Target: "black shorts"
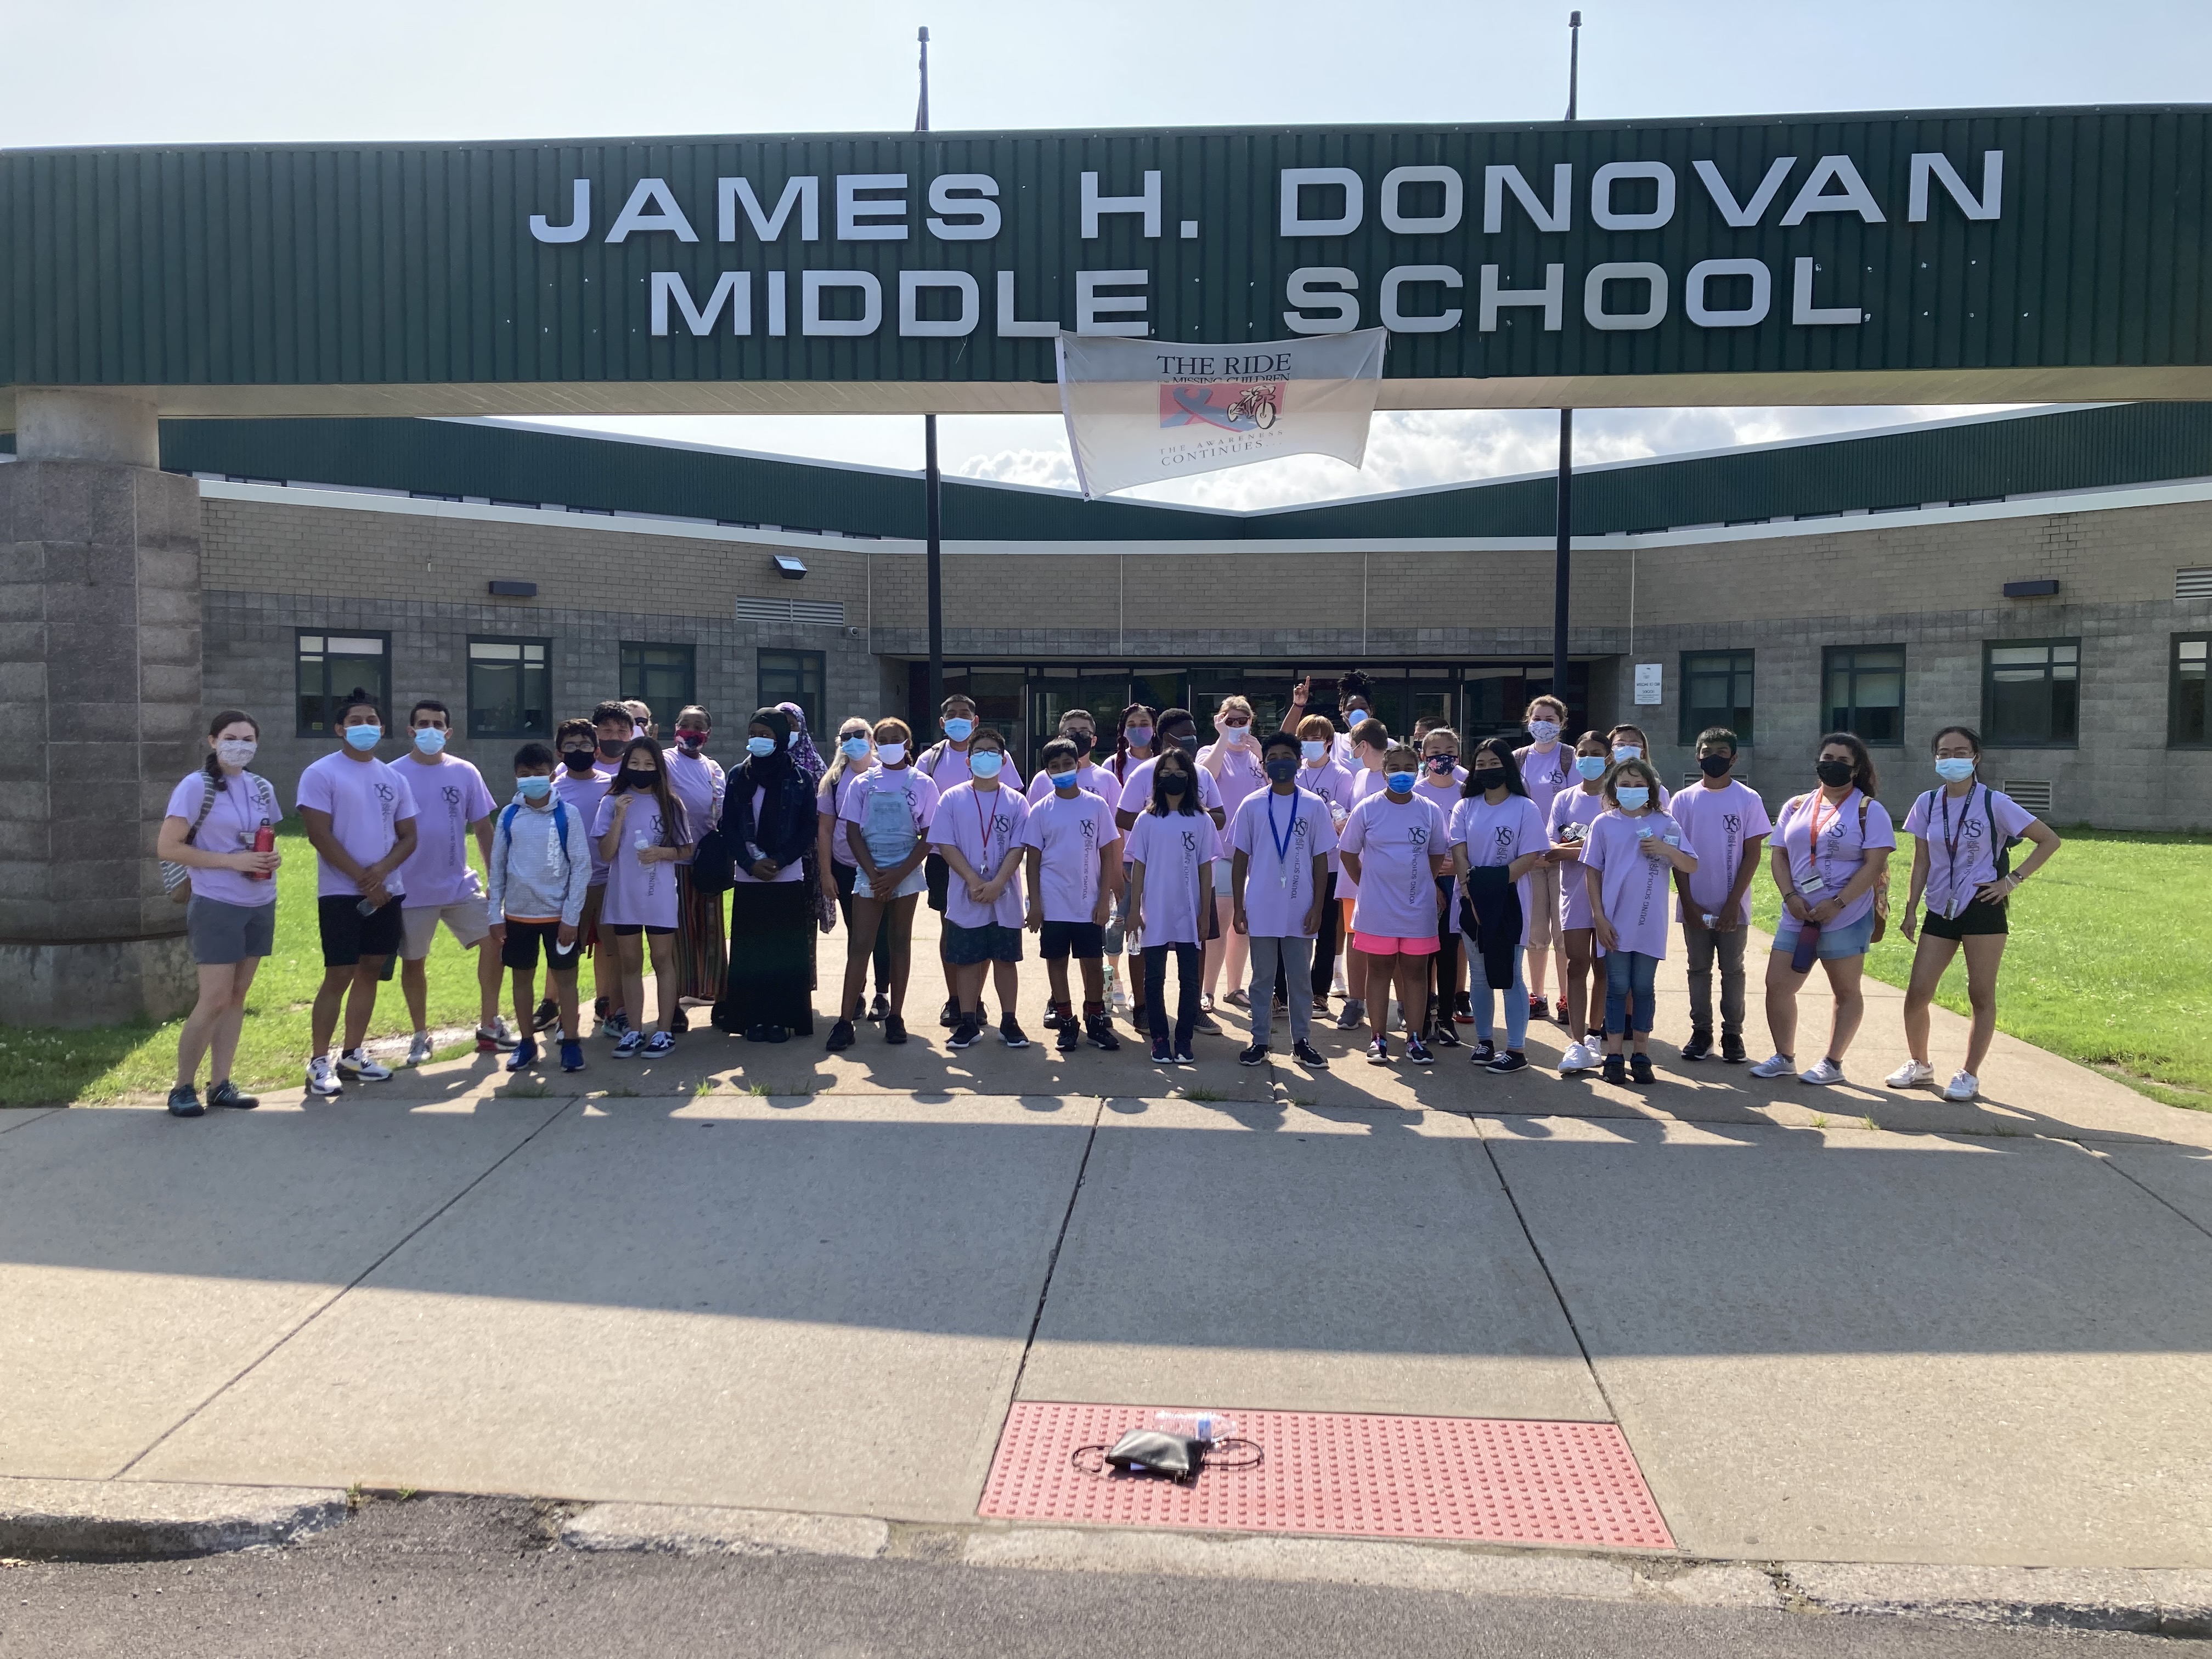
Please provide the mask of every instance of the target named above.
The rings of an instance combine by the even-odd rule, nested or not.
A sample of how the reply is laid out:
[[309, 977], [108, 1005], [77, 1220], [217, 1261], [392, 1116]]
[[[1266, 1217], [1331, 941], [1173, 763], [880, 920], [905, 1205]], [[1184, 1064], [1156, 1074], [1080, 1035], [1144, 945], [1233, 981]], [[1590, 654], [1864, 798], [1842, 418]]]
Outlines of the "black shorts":
[[1046, 920], [1042, 926], [1039, 955], [1046, 961], [1066, 960], [1071, 954], [1079, 960], [1101, 960], [1104, 953], [1104, 925], [1097, 923]]
[[2008, 934], [2008, 905], [1974, 899], [1955, 917], [1946, 918], [1929, 910], [1923, 922], [1923, 930], [1928, 936], [1953, 940], [1975, 936]]
[[533, 970], [537, 968], [542, 943], [549, 973], [572, 975], [577, 971], [581, 951], [580, 939], [564, 949], [558, 944], [559, 921], [505, 921], [505, 939], [501, 953], [501, 964], [509, 969]]
[[611, 924], [602, 922], [599, 928], [599, 933], [613, 937], [636, 937], [641, 934], [657, 938], [673, 936], [678, 930], [674, 928], [632, 924]]
[[356, 965], [363, 957], [392, 958], [398, 954], [404, 938], [402, 903], [397, 896], [369, 915], [360, 915], [358, 896], [320, 896], [318, 900], [319, 927], [325, 967], [349, 967]]
[[945, 959], [956, 967], [999, 962], [1018, 963], [1022, 958], [1023, 932], [1020, 928], [992, 925], [972, 929], [946, 921], [943, 928]]
[[950, 875], [949, 867], [941, 855], [932, 853], [925, 856], [924, 867], [927, 887], [927, 902], [930, 908], [943, 914], [946, 908]]

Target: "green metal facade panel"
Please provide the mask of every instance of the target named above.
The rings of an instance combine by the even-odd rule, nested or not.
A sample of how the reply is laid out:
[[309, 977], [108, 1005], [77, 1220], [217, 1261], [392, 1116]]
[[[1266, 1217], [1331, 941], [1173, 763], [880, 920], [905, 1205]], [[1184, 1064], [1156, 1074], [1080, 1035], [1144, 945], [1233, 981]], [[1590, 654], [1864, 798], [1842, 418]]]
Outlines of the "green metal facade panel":
[[[1374, 323], [1387, 270], [1448, 265], [1465, 285], [1407, 287], [1406, 313], [1461, 309], [1455, 326], [1394, 336], [1386, 373], [1401, 380], [2212, 364], [2212, 110], [2179, 106], [1759, 118], [1601, 125], [832, 136], [425, 146], [142, 149], [0, 152], [0, 385], [270, 386], [733, 381], [1046, 382], [1054, 378], [1050, 340], [997, 334], [994, 275], [1012, 272], [1022, 317], [1075, 323], [1077, 271], [1142, 270], [1154, 337], [1220, 343], [1283, 337], [1286, 278], [1297, 267], [1342, 267], [1356, 273], [1361, 322]], [[1686, 317], [1687, 273], [1710, 258], [1758, 259], [1771, 273], [1772, 309], [1757, 326], [1698, 326]], [[981, 324], [964, 338], [904, 337], [896, 328], [899, 270], [966, 271], [979, 283]], [[1584, 274], [1609, 261], [1650, 262], [1670, 279], [1668, 313], [1648, 331], [1600, 330], [1583, 317]], [[730, 307], [708, 337], [651, 334], [653, 272], [677, 271], [700, 301], [731, 270], [752, 276], [751, 333], [729, 331]], [[1362, 222], [1341, 236], [1280, 234], [1282, 169], [1348, 167], [1363, 183]], [[866, 271], [883, 287], [884, 324], [859, 338], [802, 336], [800, 277], [805, 270]], [[1676, 205], [1658, 229], [1600, 229], [1592, 219], [1594, 173], [1607, 162], [1661, 163], [1672, 173]], [[1438, 233], [1391, 231], [1382, 222], [1384, 175], [1406, 166], [1454, 168], [1465, 192], [1457, 227]], [[819, 179], [819, 239], [791, 224], [764, 244], [740, 210], [721, 241], [718, 179], [746, 178], [765, 207], [799, 177]], [[1004, 226], [990, 240], [941, 240], [928, 230], [930, 181], [949, 173], [989, 175]], [[906, 240], [839, 240], [838, 178], [903, 174]], [[1914, 153], [1940, 153], [1979, 192], [1985, 151], [2002, 151], [2002, 210], [1973, 220], [1938, 182], [1923, 222], [1907, 221]], [[1567, 229], [1544, 232], [1509, 190], [1496, 234], [1484, 231], [1486, 167], [1510, 165], [1549, 205], [1555, 167], [1571, 167]], [[1847, 157], [1883, 218], [1825, 210], [1783, 225], [1823, 157]], [[1479, 327], [1479, 270], [1524, 289], [1565, 265], [1564, 325], [1519, 307]], [[1096, 171], [1103, 194], [1137, 195], [1148, 169], [1161, 173], [1159, 235], [1124, 213], [1080, 235], [1080, 175]], [[662, 179], [698, 240], [661, 228], [607, 241], [617, 211], [643, 178]], [[1710, 161], [1741, 202], [1780, 156], [1797, 159], [1754, 224], [1732, 228], [1694, 166]], [[1793, 322], [1792, 273], [1800, 257], [1816, 261], [1816, 305], [1864, 309], [1856, 327]], [[576, 179], [591, 183], [590, 235], [569, 244], [533, 239], [531, 215], [565, 222]], [[771, 337], [765, 313], [768, 275], [788, 277], [790, 333]], [[1608, 198], [1624, 213], [1656, 207], [1656, 183], [1625, 182]], [[1443, 184], [1406, 187], [1402, 211], [1442, 217]], [[1739, 276], [1711, 286], [1715, 306], [1741, 304], [1751, 284]], [[1640, 284], [1613, 287], [1613, 307], [1633, 308]], [[1334, 194], [1309, 191], [1308, 213], [1334, 211]]]
[[[167, 420], [161, 423], [162, 464], [172, 471], [335, 484], [908, 538], [924, 533], [921, 477], [475, 423], [410, 419]], [[1589, 535], [2212, 477], [2212, 404], [2142, 404], [2035, 414], [1583, 471], [1576, 479], [1577, 532]], [[945, 483], [945, 535], [956, 540], [1066, 542], [1547, 536], [1553, 532], [1553, 482], [1540, 477], [1244, 514], [997, 488], [949, 477]]]

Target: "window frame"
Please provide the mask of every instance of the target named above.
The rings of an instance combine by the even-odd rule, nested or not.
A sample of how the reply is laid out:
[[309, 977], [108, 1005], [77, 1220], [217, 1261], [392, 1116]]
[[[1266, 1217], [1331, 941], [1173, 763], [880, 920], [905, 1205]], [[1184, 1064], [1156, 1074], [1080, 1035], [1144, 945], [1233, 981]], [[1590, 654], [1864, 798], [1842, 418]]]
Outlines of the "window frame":
[[[1902, 749], [1909, 698], [1910, 651], [1905, 641], [1837, 644], [1822, 647], [1820, 711], [1822, 732], [1839, 730], [1853, 732], [1871, 748]], [[1899, 659], [1893, 672], [1899, 676], [1899, 695], [1896, 706], [1897, 736], [1876, 739], [1857, 731], [1858, 682], [1863, 673], [1893, 672], [1887, 668], [1861, 670], [1855, 659], [1850, 669], [1852, 683], [1850, 702], [1844, 706], [1847, 718], [1839, 721], [1833, 718], [1838, 707], [1830, 698], [1830, 685], [1839, 656], [1893, 651]]]
[[[1682, 747], [1694, 746], [1698, 732], [1711, 726], [1725, 726], [1737, 732], [1740, 747], [1750, 748], [1755, 740], [1756, 692], [1756, 647], [1722, 647], [1700, 650], [1685, 650], [1678, 654], [1678, 739]], [[1694, 665], [1700, 659], [1742, 659], [1741, 669], [1732, 661], [1727, 671], [1733, 696], [1739, 674], [1742, 679], [1745, 700], [1741, 706], [1747, 718], [1737, 720], [1733, 711], [1739, 706], [1732, 703], [1730, 719], [1717, 720], [1693, 715], [1690, 698]], [[1709, 668], [1701, 672], [1710, 674], [1717, 671]]]
[[[553, 716], [553, 640], [549, 636], [471, 635], [465, 638], [464, 665], [465, 692], [465, 735], [468, 740], [513, 738], [550, 741], [556, 726]], [[512, 727], [480, 726], [477, 716], [480, 703], [477, 693], [476, 647], [480, 645], [538, 647], [543, 649], [545, 697], [542, 729], [533, 729], [526, 724]], [[518, 714], [526, 710], [526, 690], [517, 701]], [[528, 663], [518, 660], [517, 675], [527, 674]]]
[[[697, 645], [693, 641], [624, 640], [617, 642], [617, 696], [625, 700], [634, 697], [647, 703], [665, 729], [672, 730], [674, 719], [684, 707], [697, 705]], [[666, 670], [670, 665], [639, 663], [640, 679], [635, 690], [626, 678], [629, 665], [625, 660], [626, 654], [632, 652], [661, 651], [683, 653], [685, 661], [684, 674], [687, 684], [684, 694], [673, 706], [664, 709], [660, 702], [649, 694], [643, 676], [648, 669]]]
[[[759, 698], [756, 707], [767, 708], [785, 701], [796, 702], [805, 713], [810, 732], [819, 731], [823, 717], [822, 705], [826, 699], [827, 652], [821, 650], [779, 647], [757, 647], [756, 653], [756, 690]], [[799, 659], [800, 691], [789, 696], [770, 696], [764, 683], [769, 659]], [[813, 707], [810, 707], [805, 690], [806, 667], [810, 662], [814, 674]], [[1016, 745], [1015, 733], [1006, 733], [1010, 749]]]
[[[2177, 630], [2170, 635], [2168, 689], [2168, 748], [2187, 750], [2212, 749], [2212, 629]], [[2206, 672], [2201, 683], [2205, 686], [2202, 734], [2193, 738], [2182, 736], [2180, 729], [2181, 651], [2184, 644], [2197, 643], [2205, 647]]]
[[[2082, 654], [2081, 636], [2046, 636], [1983, 641], [1981, 729], [1986, 747], [1995, 749], [2070, 750], [2079, 748]], [[2042, 683], [2047, 693], [2059, 683], [2050, 653], [2056, 647], [2071, 647], [2074, 653], [2072, 684], [2074, 688], [2071, 732], [2068, 736], [2025, 739], [2001, 733], [1996, 718], [1996, 651], [2039, 647], [2046, 652]], [[2055, 726], [2057, 721], [2046, 719], [2046, 725]]]
[[[295, 696], [293, 701], [296, 738], [313, 741], [335, 740], [338, 734], [331, 720], [330, 698], [341, 693], [331, 690], [329, 678], [330, 653], [321, 650], [324, 689], [320, 692], [326, 729], [317, 731], [303, 718], [306, 692], [301, 684], [304, 641], [311, 637], [325, 641], [333, 637], [378, 640], [382, 648], [378, 658], [384, 684], [378, 695], [387, 723], [392, 720], [391, 704], [392, 677], [392, 635], [390, 630], [367, 629], [357, 629], [322, 627], [296, 627], [295, 632]], [[364, 656], [356, 656], [353, 660], [371, 660]]]

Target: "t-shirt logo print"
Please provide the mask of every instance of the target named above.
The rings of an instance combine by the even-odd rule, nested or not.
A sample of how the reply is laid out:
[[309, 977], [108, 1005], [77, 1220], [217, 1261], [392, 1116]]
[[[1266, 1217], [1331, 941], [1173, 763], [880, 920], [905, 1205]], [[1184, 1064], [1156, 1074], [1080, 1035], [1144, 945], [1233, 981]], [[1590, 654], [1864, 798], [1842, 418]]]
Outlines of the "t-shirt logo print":
[[392, 823], [396, 811], [396, 792], [388, 783], [380, 781], [372, 785], [380, 804], [380, 809], [385, 822], [388, 825]]
[[1516, 842], [1518, 833], [1512, 826], [1500, 825], [1494, 830], [1494, 841], [1496, 850], [1502, 854], [1510, 852]]
[[1426, 846], [1429, 837], [1428, 828], [1425, 825], [1410, 826], [1407, 832], [1409, 845], [1416, 848]]

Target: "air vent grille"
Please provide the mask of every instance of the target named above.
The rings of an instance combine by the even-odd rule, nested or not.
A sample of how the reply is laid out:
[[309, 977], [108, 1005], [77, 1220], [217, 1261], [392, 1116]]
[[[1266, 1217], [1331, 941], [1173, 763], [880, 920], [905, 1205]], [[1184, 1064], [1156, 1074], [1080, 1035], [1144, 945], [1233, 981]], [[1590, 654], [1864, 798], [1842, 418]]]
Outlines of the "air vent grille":
[[2041, 817], [2047, 817], [2052, 808], [2053, 786], [2050, 780], [2008, 780], [2002, 787], [2004, 792], [2023, 808]]
[[2175, 599], [2212, 599], [2212, 567], [2177, 569], [2175, 582]]
[[843, 602], [792, 599], [777, 597], [738, 597], [734, 603], [735, 620], [744, 622], [843, 626], [847, 609]]

